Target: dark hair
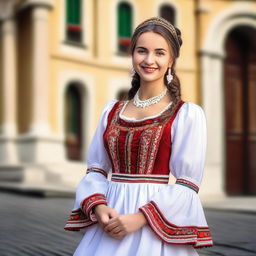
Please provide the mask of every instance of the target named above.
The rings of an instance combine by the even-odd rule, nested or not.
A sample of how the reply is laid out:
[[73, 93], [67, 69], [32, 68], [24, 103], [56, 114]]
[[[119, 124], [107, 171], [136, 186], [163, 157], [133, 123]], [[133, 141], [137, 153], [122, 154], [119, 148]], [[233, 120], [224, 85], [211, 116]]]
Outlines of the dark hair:
[[[180, 81], [175, 71], [175, 66], [176, 60], [179, 55], [180, 46], [182, 45], [181, 32], [180, 30], [169, 23], [169, 22], [162, 18], [152, 18], [147, 20], [139, 25], [135, 30], [133, 34], [131, 39], [130, 50], [131, 55], [133, 55], [134, 50], [136, 46], [136, 42], [140, 35], [146, 32], [153, 32], [159, 34], [164, 37], [169, 45], [173, 59], [173, 64], [171, 69], [171, 73], [173, 77], [172, 83], [168, 84], [166, 77], [168, 71], [167, 70], [164, 79], [164, 83], [168, 90], [171, 96], [173, 103], [166, 113], [162, 114], [162, 119], [164, 120], [171, 116], [174, 111], [181, 100], [181, 96]], [[128, 93], [128, 99], [130, 100], [134, 97], [140, 86], [140, 79], [139, 75], [135, 72], [133, 76], [132, 83], [131, 81], [132, 86]]]

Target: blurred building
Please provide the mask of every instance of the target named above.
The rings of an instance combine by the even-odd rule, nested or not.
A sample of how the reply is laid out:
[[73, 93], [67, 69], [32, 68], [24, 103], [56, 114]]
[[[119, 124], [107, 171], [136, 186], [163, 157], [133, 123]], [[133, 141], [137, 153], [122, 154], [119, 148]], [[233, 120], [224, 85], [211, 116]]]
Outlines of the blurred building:
[[85, 161], [87, 148], [96, 127], [102, 108], [109, 100], [122, 97], [130, 86], [131, 59], [127, 51], [133, 29], [144, 19], [154, 16], [162, 16], [181, 29], [183, 41], [180, 58], [177, 64], [177, 71], [182, 84], [183, 99], [197, 103], [203, 107], [207, 116], [209, 140], [205, 174], [201, 193], [205, 195], [244, 194], [256, 194], [256, 5], [256, 1], [216, 0], [7, 0], [0, 0], [0, 172], [1, 182], [21, 182], [26, 185], [56, 184], [68, 186], [74, 186], [84, 174], [86, 168]]

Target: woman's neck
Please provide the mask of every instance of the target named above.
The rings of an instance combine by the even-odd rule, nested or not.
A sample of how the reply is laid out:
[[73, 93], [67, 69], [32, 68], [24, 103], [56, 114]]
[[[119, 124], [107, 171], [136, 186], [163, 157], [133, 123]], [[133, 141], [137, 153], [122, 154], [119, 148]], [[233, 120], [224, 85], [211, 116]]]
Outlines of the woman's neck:
[[164, 84], [162, 82], [158, 84], [154, 82], [154, 83], [147, 82], [143, 82], [141, 81], [139, 92], [139, 97], [141, 100], [145, 100], [158, 95], [166, 88]]

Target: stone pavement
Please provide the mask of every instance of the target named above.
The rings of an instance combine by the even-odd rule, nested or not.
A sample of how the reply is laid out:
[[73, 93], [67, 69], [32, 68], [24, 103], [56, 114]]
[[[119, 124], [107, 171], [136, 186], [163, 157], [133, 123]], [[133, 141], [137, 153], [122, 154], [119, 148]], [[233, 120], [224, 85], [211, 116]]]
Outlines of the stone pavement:
[[[0, 256], [68, 256], [72, 255], [77, 245], [82, 237], [82, 233], [64, 231], [63, 228], [67, 217], [73, 204], [73, 199], [61, 198], [44, 198], [0, 192]], [[201, 256], [213, 255], [230, 256], [249, 256], [256, 255], [256, 238], [255, 234], [256, 228], [256, 214], [247, 212], [239, 212], [227, 210], [216, 210], [208, 208], [205, 212], [213, 237], [215, 243], [215, 247], [197, 250]]]
[[201, 200], [205, 208], [210, 209], [241, 212], [248, 213], [255, 213], [256, 215], [256, 196], [231, 196], [227, 197], [223, 196], [224, 197], [214, 198], [202, 198], [201, 196]]
[[206, 208], [205, 212], [207, 221], [211, 231], [213, 237], [214, 245], [213, 247], [201, 250], [199, 250], [200, 256], [212, 255], [229, 256], [256, 256], [256, 238], [255, 234], [256, 230], [256, 214], [252, 214], [248, 213], [219, 210], [207, 210]]
[[73, 203], [74, 200], [62, 198], [42, 198], [27, 196], [23, 196], [15, 194], [0, 193], [0, 247], [0, 256], [7, 256], [66, 256], [71, 255], [80, 239], [81, 239], [82, 234], [78, 232], [68, 232], [63, 229], [64, 225]]

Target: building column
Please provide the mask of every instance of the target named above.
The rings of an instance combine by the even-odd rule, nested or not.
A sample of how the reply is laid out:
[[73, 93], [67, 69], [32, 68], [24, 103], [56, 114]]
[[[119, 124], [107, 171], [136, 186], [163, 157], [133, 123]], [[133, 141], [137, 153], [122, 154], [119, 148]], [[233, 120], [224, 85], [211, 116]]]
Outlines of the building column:
[[207, 130], [208, 134], [207, 151], [205, 166], [205, 170], [203, 182], [202, 189], [203, 194], [209, 198], [212, 196], [216, 197], [217, 194], [220, 197], [225, 195], [224, 186], [224, 178], [223, 178], [225, 171], [224, 146], [224, 115], [223, 117], [224, 110], [224, 106], [222, 90], [223, 86], [223, 64], [224, 54], [214, 55], [209, 52], [202, 52], [201, 58], [202, 80], [202, 103], [207, 119]]
[[1, 90], [1, 98], [2, 122], [0, 126], [0, 160], [1, 164], [11, 163], [15, 163], [17, 160], [17, 155], [15, 143], [16, 133], [16, 100], [17, 102], [16, 95], [17, 84], [16, 79], [17, 79], [16, 66], [16, 21], [12, 18], [7, 18], [2, 21], [1, 28], [1, 47], [2, 65]]
[[37, 0], [32, 2], [24, 2], [24, 5], [20, 8], [31, 8], [32, 44], [32, 58], [31, 81], [32, 81], [31, 88], [31, 110], [30, 123], [28, 131], [26, 134], [21, 134], [18, 139], [19, 156], [22, 162], [37, 163], [42, 163], [44, 164], [65, 161], [64, 152], [63, 139], [52, 134], [49, 121], [49, 64], [50, 60], [49, 41], [49, 12], [53, 6], [50, 1]]
[[48, 110], [49, 110], [48, 90], [49, 82], [49, 41], [48, 39], [49, 35], [48, 28], [49, 24], [48, 19], [48, 14], [49, 10], [43, 6], [35, 6], [32, 11], [32, 31], [33, 36], [32, 41], [33, 42], [32, 49], [32, 97], [31, 122], [29, 130], [29, 133], [35, 135], [46, 135], [50, 133], [48, 116], [49, 116]]

